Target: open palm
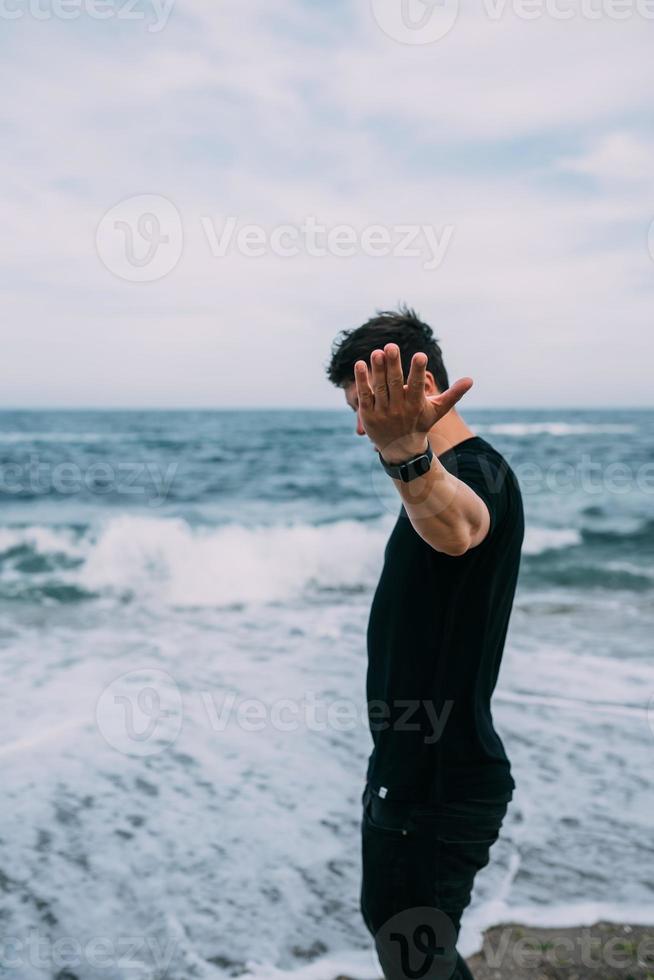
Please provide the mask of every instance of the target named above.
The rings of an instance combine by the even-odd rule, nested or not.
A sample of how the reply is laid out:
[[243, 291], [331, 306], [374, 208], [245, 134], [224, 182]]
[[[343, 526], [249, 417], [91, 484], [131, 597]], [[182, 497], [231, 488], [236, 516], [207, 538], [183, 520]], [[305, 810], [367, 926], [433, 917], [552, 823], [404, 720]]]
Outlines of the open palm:
[[406, 383], [404, 379], [399, 348], [393, 343], [372, 352], [370, 372], [365, 361], [360, 360], [355, 363], [355, 379], [361, 422], [368, 436], [383, 453], [386, 459], [395, 456], [402, 460], [424, 450], [426, 433], [449, 411], [470, 388], [473, 383], [471, 378], [461, 378], [443, 392], [430, 395], [426, 393], [426, 369], [428, 358], [423, 352], [414, 353]]

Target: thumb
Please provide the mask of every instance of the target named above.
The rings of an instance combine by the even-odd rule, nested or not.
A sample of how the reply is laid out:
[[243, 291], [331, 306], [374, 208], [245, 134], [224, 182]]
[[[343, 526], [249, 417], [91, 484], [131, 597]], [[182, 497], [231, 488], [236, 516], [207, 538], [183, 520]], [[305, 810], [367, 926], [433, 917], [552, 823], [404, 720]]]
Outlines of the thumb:
[[427, 400], [429, 401], [437, 412], [437, 417], [441, 418], [468, 392], [473, 385], [473, 379], [469, 377], [463, 377], [455, 382], [446, 390], [438, 395], [426, 396]]

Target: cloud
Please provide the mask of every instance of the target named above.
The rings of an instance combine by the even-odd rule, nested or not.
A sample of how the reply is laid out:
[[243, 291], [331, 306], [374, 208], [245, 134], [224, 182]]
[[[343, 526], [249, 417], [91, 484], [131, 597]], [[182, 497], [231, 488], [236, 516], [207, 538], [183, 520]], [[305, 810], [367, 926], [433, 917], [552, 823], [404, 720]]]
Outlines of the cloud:
[[608, 132], [584, 152], [576, 156], [562, 159], [559, 164], [559, 169], [563, 172], [577, 174], [594, 179], [602, 185], [602, 190], [611, 185], [623, 191], [628, 190], [640, 194], [644, 186], [654, 189], [654, 140], [648, 137], [627, 131]]
[[[642, 120], [653, 72], [640, 22], [523, 20], [508, 11], [495, 21], [480, 6], [466, 9], [447, 38], [423, 48], [398, 44], [380, 31], [365, 5], [328, 7], [290, 0], [255, 4], [191, 0], [175, 8], [165, 29], [153, 35], [145, 22], [17, 22], [6, 27], [1, 123], [8, 137], [0, 168], [5, 200], [2, 263], [6, 302], [3, 350], [9, 383], [2, 396], [6, 404], [338, 404], [321, 373], [335, 332], [403, 299], [415, 304], [436, 326], [454, 373], [477, 376], [474, 397], [485, 404], [601, 402], [612, 384], [624, 403], [648, 403], [652, 388], [642, 368], [649, 351], [654, 269], [646, 238], [654, 213], [651, 185], [653, 147]], [[431, 270], [418, 258], [261, 255], [213, 255], [202, 222], [210, 219], [218, 233], [230, 216], [266, 231], [313, 217], [327, 227], [420, 224], [454, 228], [443, 264]], [[185, 247], [174, 270], [160, 282], [123, 282], [104, 267], [95, 251], [95, 233], [102, 216], [120, 200], [139, 194], [164, 195], [182, 214]]]

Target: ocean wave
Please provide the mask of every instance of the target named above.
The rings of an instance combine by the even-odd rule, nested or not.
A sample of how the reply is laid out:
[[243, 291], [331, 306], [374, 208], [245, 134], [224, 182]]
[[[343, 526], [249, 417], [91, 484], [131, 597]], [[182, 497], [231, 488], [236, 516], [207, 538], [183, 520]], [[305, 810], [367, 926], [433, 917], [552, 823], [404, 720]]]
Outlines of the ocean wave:
[[549, 561], [545, 557], [536, 563], [525, 563], [522, 573], [522, 584], [541, 586], [545, 584], [565, 589], [599, 589], [613, 593], [617, 591], [640, 592], [652, 590], [653, 577], [647, 569], [640, 569], [636, 566], [628, 566], [615, 563], [580, 561], [576, 562], [562, 561]]
[[582, 531], [583, 540], [585, 544], [594, 545], [620, 545], [641, 546], [654, 545], [654, 519], [642, 521], [639, 525], [628, 529], [603, 528], [587, 528]]
[[354, 591], [373, 587], [383, 559], [383, 549], [392, 523], [386, 518], [373, 522], [343, 521], [326, 525], [301, 524], [247, 527], [233, 524], [210, 528], [194, 528], [181, 519], [123, 515], [81, 535], [68, 528], [29, 527], [0, 529], [0, 590], [5, 598], [20, 598], [21, 592], [33, 596], [38, 587], [46, 598], [60, 594], [67, 601], [99, 594], [158, 601], [175, 606], [221, 606], [290, 600], [306, 591]]
[[654, 546], [654, 520], [641, 520], [641, 523], [632, 522], [631, 526], [619, 528], [615, 527], [550, 528], [527, 525], [523, 549], [524, 555], [537, 555], [552, 551], [579, 546], [593, 549], [599, 546], [610, 549], [622, 550], [626, 547], [642, 549]]
[[80, 584], [93, 591], [122, 591], [161, 598], [166, 603], [183, 606], [210, 606], [257, 602], [284, 601], [300, 594], [307, 588], [342, 589], [372, 585], [381, 562], [388, 527], [384, 521], [371, 525], [351, 521], [319, 526], [300, 524], [287, 526], [249, 527], [230, 525], [212, 529], [193, 529], [181, 519], [152, 519], [124, 516], [110, 522], [93, 545], [78, 575]]
[[[0, 594], [5, 598], [36, 598], [39, 588], [46, 600], [74, 601], [100, 595], [132, 600], [155, 601], [174, 606], [228, 606], [293, 600], [307, 593], [369, 592], [374, 588], [382, 566], [384, 547], [394, 521], [391, 515], [371, 521], [344, 520], [327, 524], [302, 523], [248, 526], [233, 523], [219, 526], [193, 526], [183, 519], [124, 514], [92, 528], [35, 526], [0, 528]], [[652, 579], [641, 568], [622, 565], [606, 556], [600, 566], [586, 552], [598, 542], [616, 549], [654, 535], [654, 522], [647, 522], [640, 530], [601, 532], [527, 525], [523, 549], [525, 582], [535, 578], [563, 585], [650, 588]], [[574, 562], [564, 552], [578, 548]]]
[[19, 550], [29, 549], [36, 555], [55, 555], [59, 554], [74, 558], [83, 558], [83, 551], [79, 548], [78, 537], [74, 530], [66, 527], [58, 528], [37, 525], [25, 527], [0, 527], [0, 561], [6, 555]]
[[575, 529], [569, 528], [551, 528], [527, 526], [523, 546], [523, 554], [530, 555], [538, 555], [553, 550], [557, 550], [576, 546], [582, 543], [581, 533]]
[[578, 435], [632, 433], [636, 428], [631, 424], [605, 423], [571, 423], [559, 421], [546, 421], [542, 422], [528, 422], [496, 423], [480, 424], [475, 426], [476, 432], [517, 437], [524, 437], [534, 435], [548, 435], [560, 437]]

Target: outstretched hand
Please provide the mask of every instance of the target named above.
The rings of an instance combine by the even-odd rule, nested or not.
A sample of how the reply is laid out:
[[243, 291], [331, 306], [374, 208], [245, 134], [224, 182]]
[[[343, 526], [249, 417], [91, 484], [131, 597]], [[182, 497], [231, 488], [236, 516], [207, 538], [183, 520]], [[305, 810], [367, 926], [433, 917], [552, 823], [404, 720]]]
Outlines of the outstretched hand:
[[459, 400], [474, 384], [471, 378], [460, 378], [444, 392], [428, 396], [425, 391], [427, 356], [423, 353], [414, 354], [406, 384], [404, 380], [399, 348], [396, 344], [391, 343], [372, 352], [370, 373], [366, 361], [360, 360], [355, 363], [355, 379], [361, 423], [367, 434], [388, 462], [399, 462], [426, 449], [426, 434]]

